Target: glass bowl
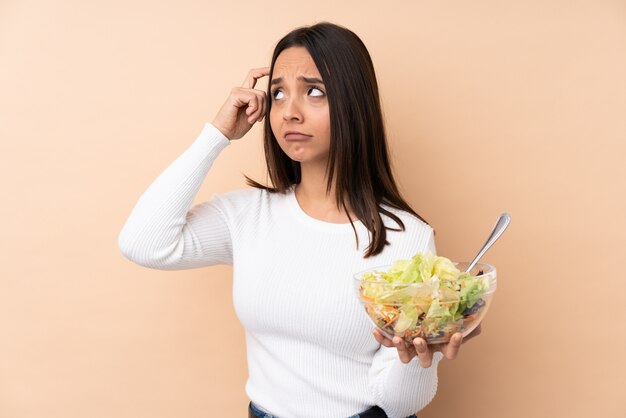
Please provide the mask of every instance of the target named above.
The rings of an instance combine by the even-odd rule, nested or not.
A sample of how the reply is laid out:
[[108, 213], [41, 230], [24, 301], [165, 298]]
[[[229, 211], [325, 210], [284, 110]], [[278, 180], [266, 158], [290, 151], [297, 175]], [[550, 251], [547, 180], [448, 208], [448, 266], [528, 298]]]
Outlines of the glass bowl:
[[[461, 297], [461, 291], [441, 292], [438, 283], [389, 283], [378, 276], [366, 280], [362, 278], [366, 273], [387, 272], [393, 265], [386, 265], [372, 268], [356, 273], [353, 277], [354, 289], [370, 320], [389, 340], [398, 335], [408, 343], [412, 343], [413, 339], [421, 337], [431, 344], [448, 342], [454, 333], [461, 332], [464, 337], [473, 331], [481, 322], [489, 307], [496, 288], [496, 267], [485, 263], [477, 263], [469, 273], [478, 278], [486, 291], [479, 297], [473, 296]], [[470, 262], [452, 262], [462, 273], [469, 266]]]

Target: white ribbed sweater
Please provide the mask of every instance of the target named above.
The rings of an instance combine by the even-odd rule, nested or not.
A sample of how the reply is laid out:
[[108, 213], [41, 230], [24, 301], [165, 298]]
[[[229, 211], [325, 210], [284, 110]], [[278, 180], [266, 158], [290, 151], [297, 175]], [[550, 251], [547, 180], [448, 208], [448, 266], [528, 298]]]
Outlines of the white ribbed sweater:
[[[437, 390], [437, 366], [442, 357], [440, 352], [435, 353], [431, 368], [422, 368], [416, 358], [407, 364], [401, 362], [395, 348], [388, 348], [377, 343], [372, 334], [373, 326], [353, 291], [353, 274], [368, 268], [388, 264], [398, 259], [406, 259], [421, 251], [436, 251], [432, 228], [408, 213], [392, 209], [404, 221], [405, 232], [387, 231], [387, 239], [391, 244], [379, 255], [364, 260], [362, 256], [369, 242], [368, 231], [360, 221], [354, 222], [360, 240], [358, 250], [352, 225], [331, 223], [312, 218], [300, 208], [292, 187], [286, 195], [250, 188], [214, 195], [207, 201], [190, 208], [213, 162], [230, 141], [211, 124], [206, 123], [197, 139], [171, 164], [166, 168], [141, 196], [119, 235], [118, 246], [127, 258], [140, 265], [160, 270], [181, 270], [221, 264], [233, 265], [233, 301], [236, 314], [245, 328], [249, 377], [245, 387], [247, 395], [256, 405], [282, 418], [346, 418], [377, 404], [392, 418], [403, 418], [420, 410], [432, 400]], [[383, 215], [384, 224], [396, 228], [395, 222]]]

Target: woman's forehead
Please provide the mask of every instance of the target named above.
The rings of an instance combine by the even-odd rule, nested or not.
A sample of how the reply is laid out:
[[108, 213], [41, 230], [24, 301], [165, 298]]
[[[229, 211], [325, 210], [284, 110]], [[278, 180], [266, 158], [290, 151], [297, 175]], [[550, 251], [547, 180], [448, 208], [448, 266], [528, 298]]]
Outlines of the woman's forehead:
[[294, 78], [301, 76], [321, 79], [320, 74], [312, 58], [305, 47], [292, 47], [286, 49], [281, 52], [274, 63], [273, 78]]

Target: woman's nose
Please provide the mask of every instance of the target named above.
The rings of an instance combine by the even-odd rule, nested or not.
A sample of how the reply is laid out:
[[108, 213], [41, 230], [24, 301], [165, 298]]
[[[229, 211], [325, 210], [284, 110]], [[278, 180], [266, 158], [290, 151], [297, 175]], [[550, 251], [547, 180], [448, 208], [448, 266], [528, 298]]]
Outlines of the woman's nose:
[[289, 99], [285, 104], [283, 114], [283, 120], [293, 120], [295, 119], [301, 122], [302, 118], [302, 114], [300, 110], [299, 104], [293, 99]]

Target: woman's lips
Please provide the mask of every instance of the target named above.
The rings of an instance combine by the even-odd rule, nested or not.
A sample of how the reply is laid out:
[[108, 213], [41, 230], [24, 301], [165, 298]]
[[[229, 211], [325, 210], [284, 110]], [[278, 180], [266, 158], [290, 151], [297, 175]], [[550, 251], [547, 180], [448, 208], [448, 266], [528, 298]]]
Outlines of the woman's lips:
[[308, 135], [297, 133], [289, 133], [284, 136], [285, 140], [290, 141], [301, 141], [310, 139], [311, 137], [312, 136]]

